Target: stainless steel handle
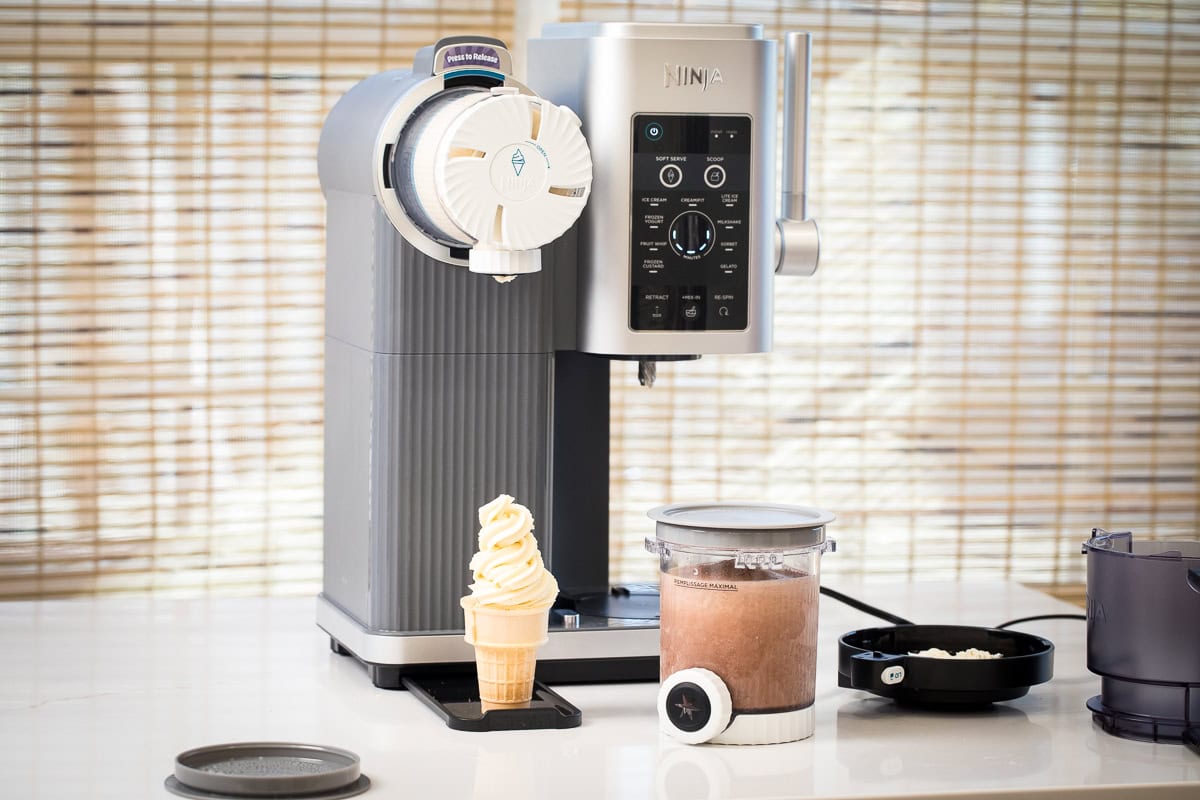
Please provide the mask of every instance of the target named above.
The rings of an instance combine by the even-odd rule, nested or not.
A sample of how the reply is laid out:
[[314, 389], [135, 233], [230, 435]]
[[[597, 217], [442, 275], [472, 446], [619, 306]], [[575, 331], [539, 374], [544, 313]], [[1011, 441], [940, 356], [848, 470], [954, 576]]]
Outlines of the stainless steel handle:
[[782, 168], [782, 200], [780, 214], [783, 219], [800, 220], [806, 219], [806, 197], [808, 122], [810, 94], [811, 33], [791, 31], [785, 34], [784, 59], [784, 134]]
[[808, 276], [816, 271], [819, 255], [819, 232], [814, 221], [807, 218], [806, 203], [808, 128], [811, 58], [811, 33], [792, 31], [784, 35], [784, 130], [780, 218], [777, 222], [777, 272], [781, 274]]

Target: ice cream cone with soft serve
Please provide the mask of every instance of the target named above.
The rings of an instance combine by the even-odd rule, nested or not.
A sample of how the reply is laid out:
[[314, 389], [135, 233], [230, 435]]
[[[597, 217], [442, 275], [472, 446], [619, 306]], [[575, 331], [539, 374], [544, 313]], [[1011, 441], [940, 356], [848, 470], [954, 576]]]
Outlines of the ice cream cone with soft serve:
[[537, 647], [547, 640], [548, 612], [558, 594], [558, 583], [545, 567], [532, 531], [533, 519], [529, 510], [508, 495], [502, 495], [479, 509], [479, 549], [469, 562], [474, 581], [470, 586], [471, 593], [461, 599], [465, 620], [465, 640], [475, 648], [480, 696], [484, 710], [527, 707], [531, 698]]

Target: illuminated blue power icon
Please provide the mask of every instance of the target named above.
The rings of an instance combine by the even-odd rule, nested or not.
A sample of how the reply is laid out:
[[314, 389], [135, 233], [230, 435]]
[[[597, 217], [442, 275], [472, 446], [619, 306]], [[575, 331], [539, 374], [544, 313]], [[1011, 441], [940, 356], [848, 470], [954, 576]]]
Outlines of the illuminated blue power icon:
[[657, 122], [650, 122], [645, 127], [644, 132], [647, 139], [651, 141], [659, 141], [663, 136], [663, 128], [661, 124]]

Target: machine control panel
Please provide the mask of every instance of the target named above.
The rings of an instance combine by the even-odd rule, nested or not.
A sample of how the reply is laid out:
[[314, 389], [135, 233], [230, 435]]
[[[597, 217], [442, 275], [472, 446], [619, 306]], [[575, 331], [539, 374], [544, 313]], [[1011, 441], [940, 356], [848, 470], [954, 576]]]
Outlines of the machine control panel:
[[751, 117], [738, 115], [635, 114], [633, 120], [630, 328], [636, 331], [744, 330], [748, 325], [751, 147]]

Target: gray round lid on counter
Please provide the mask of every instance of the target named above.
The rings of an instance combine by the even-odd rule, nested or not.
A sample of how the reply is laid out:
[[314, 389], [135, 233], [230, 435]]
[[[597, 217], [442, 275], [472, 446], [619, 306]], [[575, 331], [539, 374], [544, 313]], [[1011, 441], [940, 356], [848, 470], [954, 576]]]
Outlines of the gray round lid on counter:
[[660, 541], [699, 547], [726, 548], [798, 549], [820, 546], [825, 542], [824, 526], [836, 519], [835, 515], [825, 510], [793, 505], [760, 503], [713, 502], [709, 503], [682, 503], [660, 506], [649, 511], [647, 515], [656, 522], [656, 536]]
[[361, 794], [371, 787], [369, 779], [360, 773], [360, 761], [356, 754], [343, 749], [315, 745], [277, 742], [248, 742], [205, 746], [185, 751], [176, 757], [174, 774], [165, 779], [165, 787], [174, 794], [194, 798], [238, 798], [269, 797], [279, 799], [302, 797], [312, 800], [339, 800]]

